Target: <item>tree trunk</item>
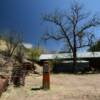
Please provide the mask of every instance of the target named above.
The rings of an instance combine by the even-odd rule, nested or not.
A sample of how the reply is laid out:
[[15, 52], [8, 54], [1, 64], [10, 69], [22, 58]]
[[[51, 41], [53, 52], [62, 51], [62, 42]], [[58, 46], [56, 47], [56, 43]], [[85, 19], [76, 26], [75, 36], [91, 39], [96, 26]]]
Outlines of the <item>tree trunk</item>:
[[73, 54], [73, 72], [76, 73], [76, 68], [77, 60], [77, 56], [76, 52], [77, 54], [77, 49], [76, 44], [77, 46], [76, 40], [75, 27], [74, 25], [74, 31], [73, 29], [74, 37], [74, 41]]
[[74, 48], [73, 55], [73, 72], [76, 73], [76, 69], [77, 61], [76, 48]]

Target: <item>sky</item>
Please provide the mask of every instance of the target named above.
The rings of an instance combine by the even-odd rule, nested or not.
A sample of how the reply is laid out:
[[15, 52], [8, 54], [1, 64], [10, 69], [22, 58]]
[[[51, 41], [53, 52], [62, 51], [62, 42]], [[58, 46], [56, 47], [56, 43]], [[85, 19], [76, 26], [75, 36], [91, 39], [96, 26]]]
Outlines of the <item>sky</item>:
[[[21, 32], [23, 33], [24, 42], [28, 44], [32, 44], [33, 46], [37, 44], [38, 44], [38, 42], [44, 46], [48, 49], [54, 51], [52, 50], [57, 50], [59, 51], [62, 47], [62, 46], [59, 42], [51, 41], [50, 41], [45, 44], [42, 43], [41, 38], [45, 31], [47, 27], [43, 22], [42, 17], [42, 15], [46, 13], [50, 13], [55, 11], [55, 9], [68, 10], [68, 8], [73, 1], [74, 0], [0, 0], [0, 32], [12, 31]], [[100, 13], [100, 0], [76, 0], [84, 4], [86, 10], [87, 10], [94, 14], [95, 13]], [[97, 37], [100, 38], [100, 30], [95, 30], [97, 34]]]

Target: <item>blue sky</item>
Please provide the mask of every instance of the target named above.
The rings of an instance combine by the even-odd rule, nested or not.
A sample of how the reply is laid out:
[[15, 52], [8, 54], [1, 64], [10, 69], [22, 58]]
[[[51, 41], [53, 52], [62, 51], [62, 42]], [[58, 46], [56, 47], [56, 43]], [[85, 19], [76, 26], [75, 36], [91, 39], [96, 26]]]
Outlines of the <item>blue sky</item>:
[[[18, 32], [23, 32], [24, 36], [24, 41], [30, 43], [34, 45], [38, 43], [38, 41], [44, 32], [46, 28], [46, 24], [45, 26], [42, 22], [42, 14], [49, 13], [55, 11], [55, 9], [57, 9], [66, 10], [70, 5], [73, 0], [0, 0], [0, 32], [3, 32], [12, 30]], [[93, 13], [100, 13], [100, 0], [77, 0], [80, 2], [84, 4], [86, 10], [91, 11]], [[59, 42], [49, 41], [45, 47], [51, 50], [60, 50], [60, 49], [62, 46]], [[100, 37], [100, 31], [98, 30], [96, 30], [96, 32], [99, 39]]]

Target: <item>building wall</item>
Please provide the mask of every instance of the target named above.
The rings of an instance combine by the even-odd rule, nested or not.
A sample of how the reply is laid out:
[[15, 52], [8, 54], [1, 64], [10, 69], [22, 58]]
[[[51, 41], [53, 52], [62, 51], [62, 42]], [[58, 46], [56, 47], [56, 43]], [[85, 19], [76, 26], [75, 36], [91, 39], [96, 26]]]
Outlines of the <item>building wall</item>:
[[90, 59], [89, 64], [90, 67], [94, 69], [92, 70], [95, 70], [100, 71], [100, 58], [96, 59]]
[[85, 72], [90, 70], [89, 65], [89, 63], [77, 63], [76, 67], [73, 67], [73, 63], [59, 63], [55, 64], [52, 70], [54, 73], [65, 73], [78, 72]]

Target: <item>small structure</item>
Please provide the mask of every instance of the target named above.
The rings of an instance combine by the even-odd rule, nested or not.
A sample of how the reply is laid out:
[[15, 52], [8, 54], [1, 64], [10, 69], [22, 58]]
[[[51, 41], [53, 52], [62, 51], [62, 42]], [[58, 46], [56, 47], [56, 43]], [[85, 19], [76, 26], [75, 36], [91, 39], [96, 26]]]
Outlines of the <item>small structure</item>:
[[[77, 60], [79, 61], [83, 60], [88, 62], [89, 66], [90, 68], [91, 66], [91, 69], [95, 70], [100, 71], [100, 52], [86, 52], [78, 53], [77, 51]], [[46, 61], [51, 60], [58, 60], [59, 61], [60, 59], [60, 63], [62, 61], [72, 61], [73, 59], [73, 54], [71, 53], [58, 53], [56, 54], [41, 54], [40, 57], [40, 61], [43, 61], [48, 60]], [[67, 65], [66, 66], [67, 68]]]

